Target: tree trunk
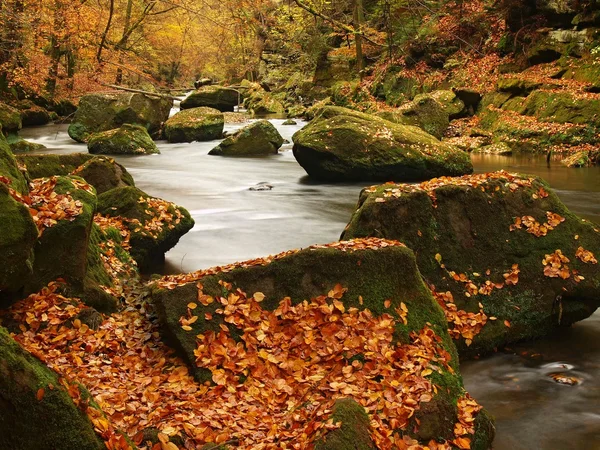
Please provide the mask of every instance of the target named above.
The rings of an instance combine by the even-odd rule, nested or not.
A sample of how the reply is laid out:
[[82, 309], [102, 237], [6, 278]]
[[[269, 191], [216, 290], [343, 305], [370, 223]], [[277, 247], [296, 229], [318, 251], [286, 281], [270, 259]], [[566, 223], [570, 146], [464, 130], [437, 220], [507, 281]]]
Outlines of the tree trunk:
[[[123, 64], [123, 56], [121, 52], [125, 48], [128, 38], [127, 34], [130, 26], [131, 21], [132, 9], [133, 0], [128, 0], [127, 5], [122, 38], [119, 44], [123, 44], [118, 46], [117, 50], [119, 51], [119, 58], [118, 60], [119, 64]], [[122, 82], [123, 72], [120, 66], [117, 70], [117, 72], [115, 80], [115, 84], [121, 84]]]
[[364, 59], [362, 45], [363, 41], [361, 29], [362, 25], [364, 21], [363, 6], [362, 0], [355, 0], [355, 4], [353, 16], [354, 25], [355, 31], [354, 35], [355, 39], [356, 55], [356, 64], [357, 72], [362, 80], [363, 75], [364, 65]]
[[96, 58], [99, 63], [102, 62], [101, 57], [102, 51], [106, 43], [106, 39], [110, 28], [113, 16], [114, 8], [114, 0], [110, 0], [109, 15], [105, 29], [102, 35], [101, 41], [99, 45], [97, 53]]

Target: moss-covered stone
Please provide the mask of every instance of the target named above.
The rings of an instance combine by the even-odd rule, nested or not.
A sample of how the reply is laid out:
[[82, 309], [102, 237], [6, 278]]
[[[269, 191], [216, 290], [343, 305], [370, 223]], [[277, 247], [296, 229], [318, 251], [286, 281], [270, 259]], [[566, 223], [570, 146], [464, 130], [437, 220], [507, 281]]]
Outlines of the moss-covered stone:
[[568, 156], [560, 162], [571, 168], [584, 167], [588, 167], [593, 166], [600, 165], [600, 150], [582, 150]]
[[44, 145], [36, 143], [31, 142], [15, 136], [16, 135], [9, 135], [8, 140], [11, 151], [15, 154], [28, 153], [40, 151], [47, 148]]
[[126, 224], [131, 232], [130, 244], [131, 248], [131, 255], [137, 263], [141, 270], [147, 270], [158, 264], [164, 262], [164, 254], [177, 244], [181, 236], [189, 231], [194, 226], [194, 221], [186, 209], [163, 200], [151, 197], [135, 187], [128, 186], [111, 189], [99, 196], [97, 210], [100, 214], [127, 219]]
[[398, 111], [400, 115], [393, 118], [400, 124], [411, 125], [418, 127], [439, 139], [442, 137], [449, 124], [449, 117], [440, 103], [425, 94], [422, 96], [418, 96], [412, 101], [401, 106]]
[[150, 97], [142, 94], [122, 93], [103, 94], [95, 93], [81, 97], [78, 108], [69, 127], [68, 131], [71, 138], [79, 142], [87, 142], [88, 138], [91, 133], [101, 132], [115, 129], [124, 124], [136, 124], [146, 128], [149, 133], [153, 133], [159, 130], [163, 122], [167, 120], [172, 106], [172, 100], [164, 98]]
[[21, 129], [22, 125], [21, 116], [20, 111], [4, 103], [0, 103], [0, 123], [3, 133], [6, 134], [16, 132]]
[[196, 108], [184, 109], [167, 120], [164, 127], [164, 134], [169, 142], [182, 142], [205, 141], [219, 139], [222, 137], [225, 119], [223, 113], [216, 109], [205, 107], [198, 107]]
[[[401, 240], [415, 251], [421, 273], [438, 292], [450, 291], [459, 310], [478, 313], [480, 302], [486, 315], [498, 319], [488, 321], [469, 346], [463, 337], [458, 342], [459, 353], [465, 356], [489, 352], [508, 343], [544, 335], [561, 326], [569, 325], [592, 314], [600, 303], [600, 272], [597, 265], [576, 256], [579, 246], [600, 256], [600, 228], [573, 215], [541, 179], [527, 176], [519, 177], [503, 172], [490, 175], [479, 175], [429, 184], [424, 183], [422, 187], [403, 185], [385, 185], [362, 191], [356, 211], [342, 236], [346, 238], [375, 236]], [[568, 278], [545, 276], [544, 258], [558, 250], [568, 258]], [[564, 218], [544, 235], [537, 236], [532, 233], [550, 220], [549, 212]], [[529, 233], [526, 225], [516, 228], [516, 220], [527, 221], [529, 216], [536, 222]], [[514, 284], [504, 282], [518, 264], [518, 281]]]
[[77, 109], [77, 107], [74, 103], [67, 99], [63, 99], [53, 104], [52, 106], [53, 112], [55, 112], [58, 116], [62, 117], [66, 117], [74, 115]]
[[436, 90], [429, 93], [420, 94], [416, 96], [413, 101], [418, 102], [423, 99], [433, 99], [440, 105], [443, 111], [449, 118], [451, 120], [461, 117], [465, 114], [465, 104], [461, 98], [452, 90]]
[[272, 94], [263, 90], [257, 90], [244, 98], [243, 106], [252, 114], [258, 116], [263, 115], [276, 114], [280, 115], [285, 114], [285, 106]]
[[104, 156], [97, 156], [85, 162], [80, 166], [69, 173], [79, 176], [83, 178], [96, 189], [97, 196], [116, 187], [135, 186], [134, 180], [125, 167], [118, 163], [112, 158]]
[[64, 176], [69, 174], [77, 168], [96, 156], [85, 153], [73, 153], [71, 154], [58, 155], [52, 154], [30, 155], [19, 155], [15, 158], [20, 164], [24, 165], [30, 178], [32, 179], [49, 177], [54, 176]]
[[600, 99], [581, 97], [567, 92], [557, 93], [537, 90], [530, 94], [525, 101], [516, 106], [515, 110], [521, 114], [532, 116], [549, 122], [583, 124], [591, 125], [600, 128]]
[[10, 181], [9, 186], [19, 193], [24, 194], [28, 192], [27, 182], [25, 177], [19, 168], [16, 158], [10, 149], [9, 145], [5, 137], [0, 132], [0, 177], [5, 177]]
[[239, 156], [247, 156], [277, 154], [284, 140], [272, 123], [266, 120], [259, 120], [248, 125], [242, 128], [227, 138], [209, 152], [210, 155]]
[[50, 116], [47, 110], [39, 106], [33, 105], [26, 109], [21, 109], [21, 118], [23, 126], [38, 126], [48, 124], [50, 121]]
[[230, 112], [234, 111], [234, 107], [239, 104], [239, 95], [236, 90], [216, 85], [210, 86], [203, 86], [192, 93], [185, 99], [180, 104], [181, 109], [186, 109], [200, 107], [207, 107], [216, 109], [222, 112], [230, 111]]
[[337, 181], [348, 180], [392, 180], [413, 181], [427, 179], [444, 175], [460, 175], [472, 172], [472, 165], [468, 154], [440, 141], [417, 127], [397, 124], [374, 116], [338, 107], [325, 107], [317, 118], [293, 136], [294, 145], [293, 150], [295, 157], [311, 177], [316, 179]]
[[[190, 275], [186, 283], [175, 286], [168, 280], [160, 281], [152, 288], [151, 298], [167, 341], [178, 350], [194, 370], [194, 374], [198, 381], [205, 382], [212, 379], [210, 370], [195, 366], [197, 342], [196, 335], [211, 331], [218, 332], [224, 324], [223, 316], [215, 312], [223, 306], [220, 301], [204, 303], [198, 300], [200, 284], [203, 294], [216, 299], [228, 296], [221, 281], [232, 284], [232, 290], [239, 289], [250, 295], [256, 291], [265, 295], [260, 308], [271, 311], [278, 307], [282, 299], [289, 297], [293, 305], [329, 292], [338, 284], [348, 289], [342, 300], [345, 308], [367, 309], [376, 317], [387, 313], [396, 318], [394, 338], [397, 343], [411, 343], [411, 332], [430, 327], [440, 338], [440, 344], [451, 354], [450, 370], [443, 369], [432, 375], [432, 381], [438, 388], [430, 401], [421, 403], [417, 409], [426, 408], [428, 413], [420, 416], [421, 423], [425, 424], [424, 436], [416, 438], [426, 442], [430, 439], [452, 439], [457, 412], [456, 400], [464, 394], [454, 347], [447, 332], [446, 320], [440, 307], [433, 300], [417, 269], [414, 254], [407, 248], [396, 242], [385, 241], [385, 245], [375, 248], [361, 247], [361, 243], [336, 243], [331, 246], [319, 246], [228, 266], [209, 269]], [[364, 409], [353, 400], [345, 399], [337, 402], [332, 417], [334, 422], [342, 422], [341, 428], [326, 434], [316, 447], [321, 449], [340, 448], [374, 448], [369, 437], [369, 423]], [[188, 317], [188, 305], [193, 302], [198, 306], [193, 310], [198, 319], [190, 325], [191, 330], [185, 331], [180, 324], [181, 317]], [[408, 311], [405, 324], [398, 317], [398, 306], [403, 303]], [[421, 427], [416, 422], [411, 422], [409, 434]], [[347, 363], [352, 364], [353, 356]]]
[[24, 204], [17, 201], [9, 194], [8, 186], [0, 181], [0, 221], [2, 229], [0, 233], [0, 303], [9, 301], [22, 290], [32, 272], [33, 260], [33, 249], [38, 236], [38, 231], [28, 209]]
[[104, 444], [94, 432], [94, 427], [84, 412], [77, 407], [55, 373], [45, 366], [41, 362], [25, 351], [13, 340], [4, 328], [0, 328], [0, 411], [0, 447], [4, 449], [19, 450], [45, 450], [50, 449], [73, 450], [101, 450], [105, 448]]
[[340, 428], [329, 432], [315, 445], [315, 450], [376, 450], [377, 448], [375, 444], [370, 437], [371, 428], [369, 418], [364, 408], [351, 398], [337, 400], [334, 406], [331, 417], [334, 423], [342, 422]]
[[68, 194], [77, 202], [81, 204], [81, 213], [72, 220], [60, 220], [54, 226], [44, 229], [36, 244], [34, 251], [35, 257], [32, 277], [27, 281], [26, 289], [28, 293], [36, 292], [49, 283], [59, 278], [64, 279], [74, 290], [82, 291], [86, 274], [88, 244], [97, 200], [94, 192], [90, 192], [74, 184], [74, 180], [85, 183], [82, 178], [73, 176], [57, 177], [54, 191], [58, 194]]
[[119, 128], [91, 134], [88, 137], [88, 151], [92, 154], [119, 155], [140, 155], [161, 153], [145, 128], [139, 125], [131, 124], [124, 124]]

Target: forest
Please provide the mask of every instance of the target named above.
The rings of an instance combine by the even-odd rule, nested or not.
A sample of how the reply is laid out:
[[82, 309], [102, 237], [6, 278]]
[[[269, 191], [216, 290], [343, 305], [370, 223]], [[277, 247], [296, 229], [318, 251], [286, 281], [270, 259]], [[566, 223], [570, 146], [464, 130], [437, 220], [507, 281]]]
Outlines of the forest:
[[589, 450], [600, 443], [600, 161], [600, 1], [591, 0], [1, 0], [0, 33], [0, 450], [375, 450]]

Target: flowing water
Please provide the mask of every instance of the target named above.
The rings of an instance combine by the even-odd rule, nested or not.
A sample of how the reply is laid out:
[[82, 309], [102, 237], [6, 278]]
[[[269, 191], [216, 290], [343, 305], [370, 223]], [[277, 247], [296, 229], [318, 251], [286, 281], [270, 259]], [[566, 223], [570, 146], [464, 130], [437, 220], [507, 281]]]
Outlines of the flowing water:
[[[256, 158], [232, 158], [213, 156], [207, 154], [219, 141], [185, 144], [158, 143], [161, 155], [114, 158], [129, 169], [139, 188], [152, 195], [180, 204], [189, 210], [196, 222], [195, 226], [167, 255], [164, 273], [185, 272], [276, 253], [290, 249], [337, 240], [354, 209], [361, 188], [371, 183], [325, 184], [311, 181], [293, 157], [290, 144], [286, 144], [279, 155]], [[493, 448], [499, 450], [527, 450], [600, 449], [600, 312], [592, 317], [546, 339], [514, 346], [511, 350], [482, 359], [463, 363], [461, 369], [467, 390], [497, 418], [497, 437]], [[548, 165], [544, 156], [511, 156], [473, 155], [474, 170], [482, 172], [502, 169], [538, 175], [547, 180], [568, 207], [582, 217], [600, 224], [600, 167], [585, 169], [567, 169], [556, 161]], [[71, 140], [66, 133], [66, 124], [23, 129], [23, 138], [48, 146], [46, 153], [86, 152], [86, 147]], [[282, 126], [283, 120], [271, 120], [287, 140], [305, 124]], [[573, 386], [556, 383], [550, 374], [563, 374], [581, 381]], [[260, 191], [249, 190], [260, 183], [268, 183], [273, 189]], [[233, 131], [242, 125], [227, 125], [225, 131]]]

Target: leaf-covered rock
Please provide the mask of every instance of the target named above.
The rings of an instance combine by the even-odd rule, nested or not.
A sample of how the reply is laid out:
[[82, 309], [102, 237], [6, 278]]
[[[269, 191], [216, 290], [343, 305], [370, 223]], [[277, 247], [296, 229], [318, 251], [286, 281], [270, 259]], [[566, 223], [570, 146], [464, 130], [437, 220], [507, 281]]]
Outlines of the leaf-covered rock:
[[234, 107], [238, 105], [239, 101], [239, 95], [237, 91], [233, 89], [217, 85], [212, 85], [210, 86], [203, 86], [193, 92], [186, 98], [180, 104], [181, 109], [187, 109], [199, 107], [207, 107], [216, 109], [222, 112], [230, 111], [230, 112], [234, 111]]
[[600, 304], [600, 277], [596, 257], [600, 252], [600, 227], [573, 215], [541, 179], [530, 176], [497, 172], [456, 178], [435, 179], [415, 186], [405, 184], [376, 186], [363, 190], [355, 213], [343, 234], [343, 239], [372, 236], [403, 240], [416, 253], [420, 272], [434, 288], [439, 302], [445, 307], [451, 333], [458, 341], [459, 352], [463, 355], [481, 354], [515, 341], [542, 336], [561, 326], [569, 325], [592, 314]]
[[169, 142], [182, 142], [207, 141], [221, 138], [223, 133], [224, 123], [224, 115], [217, 109], [205, 107], [198, 107], [196, 108], [184, 109], [167, 120], [164, 127], [164, 134]]
[[142, 94], [122, 93], [112, 93], [108, 94], [95, 93], [85, 95], [80, 99], [79, 106], [68, 129], [70, 137], [79, 142], [87, 142], [89, 135], [93, 133], [101, 132], [115, 129], [124, 124], [136, 124], [146, 128], [149, 133], [153, 133], [159, 130], [163, 122], [167, 121], [172, 105], [172, 100], [146, 96]]
[[141, 270], [145, 270], [164, 261], [164, 254], [178, 243], [180, 238], [193, 227], [194, 221], [186, 209], [161, 199], [151, 197], [142, 191], [131, 186], [113, 188], [98, 196], [98, 203], [97, 212], [105, 216], [121, 219], [125, 229], [129, 230], [130, 235], [131, 255], [136, 261]]
[[[458, 371], [457, 359], [443, 313], [422, 281], [412, 252], [398, 242], [370, 239], [334, 243], [183, 275], [167, 276], [155, 283], [151, 297], [166, 337], [189, 363], [199, 381], [214, 381], [216, 390], [245, 402], [248, 393], [253, 397], [255, 414], [262, 415], [263, 401], [273, 402], [269, 415], [278, 415], [278, 403], [287, 410], [293, 405], [295, 425], [289, 429], [304, 430], [306, 413], [315, 409], [332, 410], [329, 432], [316, 444], [318, 448], [385, 448], [401, 441], [416, 444], [442, 439], [457, 440], [455, 424], [463, 420], [461, 403], [466, 398]], [[493, 426], [486, 415], [477, 418], [490, 426], [478, 436], [482, 443], [478, 448], [487, 448], [493, 438]], [[278, 440], [290, 439], [287, 423], [277, 420]], [[375, 399], [396, 398], [402, 397], [401, 404], [384, 406]], [[389, 360], [378, 360], [380, 342], [388, 349]], [[302, 440], [314, 439], [311, 428], [306, 428]], [[424, 362], [430, 358], [437, 360], [435, 369]], [[418, 353], [424, 358], [419, 362], [413, 359]], [[373, 429], [368, 425], [374, 421], [379, 425]], [[393, 361], [399, 368], [387, 367]], [[481, 407], [474, 407], [474, 418]], [[253, 388], [260, 381], [262, 389]]]
[[[68, 390], [56, 374], [19, 346], [10, 336], [5, 328], [0, 328], [0, 411], [0, 448], [15, 450], [45, 450], [49, 449], [74, 450], [105, 450], [105, 445], [94, 432], [94, 427], [84, 411], [85, 407], [83, 398], [79, 407], [74, 402]], [[89, 394], [82, 387], [66, 385], [71, 389], [75, 389], [79, 396], [89, 398]]]
[[132, 124], [124, 124], [118, 128], [106, 131], [90, 134], [88, 137], [88, 151], [92, 154], [117, 155], [136, 155], [155, 154], [160, 152], [156, 145], [144, 127]]
[[208, 153], [211, 155], [240, 156], [247, 156], [277, 154], [284, 140], [272, 123], [266, 120], [259, 120], [244, 127], [229, 136], [217, 146]]
[[112, 158], [104, 156], [97, 156], [87, 161], [69, 173], [83, 178], [88, 183], [94, 187], [98, 195], [115, 188], [129, 186], [135, 186], [134, 180], [125, 167], [118, 163]]
[[414, 126], [396, 124], [378, 117], [338, 107], [325, 107], [313, 121], [293, 136], [294, 145], [293, 150], [295, 158], [311, 177], [321, 180], [342, 181], [347, 180], [418, 181], [444, 175], [460, 175], [472, 172], [473, 168], [468, 154], [454, 147], [439, 141], [433, 136]]

